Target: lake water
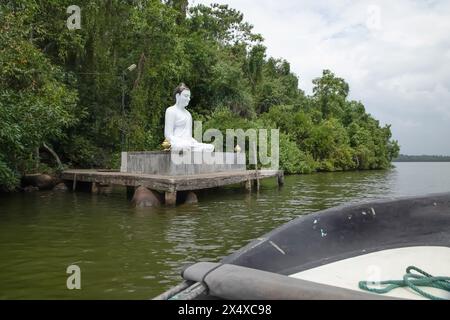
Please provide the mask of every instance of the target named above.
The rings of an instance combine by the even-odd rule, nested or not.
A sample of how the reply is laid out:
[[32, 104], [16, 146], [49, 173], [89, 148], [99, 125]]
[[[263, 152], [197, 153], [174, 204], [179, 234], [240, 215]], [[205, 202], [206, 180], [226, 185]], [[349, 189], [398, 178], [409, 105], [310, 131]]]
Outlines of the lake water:
[[[450, 192], [450, 163], [395, 163], [395, 169], [383, 171], [371, 171], [287, 176], [283, 187], [278, 189], [275, 179], [262, 182], [261, 191], [248, 194], [239, 185], [199, 193], [199, 203], [195, 205], [182, 205], [175, 208], [143, 209], [134, 209], [126, 199], [124, 190], [118, 189], [111, 195], [93, 195], [86, 193], [63, 193], [49, 192], [0, 194], [0, 299], [149, 299], [181, 281], [179, 274], [182, 265], [199, 261], [216, 261], [238, 249], [250, 241], [300, 215], [342, 204], [374, 199], [442, 192]], [[74, 263], [81, 268], [81, 290], [68, 290], [66, 286], [66, 268]]]

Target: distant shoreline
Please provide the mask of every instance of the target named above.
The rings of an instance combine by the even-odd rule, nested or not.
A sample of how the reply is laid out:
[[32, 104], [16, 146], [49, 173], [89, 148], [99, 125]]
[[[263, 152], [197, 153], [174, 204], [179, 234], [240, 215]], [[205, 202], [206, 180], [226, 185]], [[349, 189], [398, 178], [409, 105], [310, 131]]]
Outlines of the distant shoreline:
[[395, 159], [391, 161], [396, 162], [450, 162], [450, 156], [436, 155], [401, 155]]

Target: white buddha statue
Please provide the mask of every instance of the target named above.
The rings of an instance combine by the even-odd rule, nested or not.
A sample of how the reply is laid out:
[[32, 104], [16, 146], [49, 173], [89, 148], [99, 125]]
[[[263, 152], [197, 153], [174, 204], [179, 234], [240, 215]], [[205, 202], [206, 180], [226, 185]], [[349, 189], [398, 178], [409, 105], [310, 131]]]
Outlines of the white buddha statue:
[[185, 84], [181, 83], [174, 91], [174, 95], [176, 100], [176, 104], [166, 109], [165, 116], [165, 122], [164, 135], [171, 145], [171, 149], [175, 151], [179, 150], [194, 151], [206, 151], [210, 152], [214, 151], [214, 146], [211, 144], [200, 143], [192, 137], [192, 117], [190, 113], [186, 108], [189, 103], [191, 95], [190, 90]]

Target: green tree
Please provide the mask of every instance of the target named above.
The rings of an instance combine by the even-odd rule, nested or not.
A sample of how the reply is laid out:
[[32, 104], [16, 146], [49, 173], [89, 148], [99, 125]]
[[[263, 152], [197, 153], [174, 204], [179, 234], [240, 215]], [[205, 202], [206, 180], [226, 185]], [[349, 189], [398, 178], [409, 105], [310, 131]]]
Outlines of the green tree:
[[33, 33], [31, 27], [26, 22], [29, 18], [29, 11], [3, 10], [2, 23], [0, 30], [0, 63], [2, 67], [0, 71], [0, 189], [12, 190], [17, 184], [19, 175], [35, 166], [37, 159], [35, 158], [36, 150], [45, 143], [50, 145], [64, 136], [66, 129], [75, 124], [77, 120], [76, 116], [81, 115], [83, 111], [76, 109], [77, 97], [77, 92], [69, 87], [73, 75], [63, 71], [60, 67], [54, 65], [32, 42]]
[[314, 87], [313, 90], [313, 97], [318, 106], [319, 106], [324, 118], [334, 117], [341, 117], [346, 99], [349, 92], [349, 87], [345, 80], [336, 76], [329, 70], [324, 70], [321, 77], [313, 80]]

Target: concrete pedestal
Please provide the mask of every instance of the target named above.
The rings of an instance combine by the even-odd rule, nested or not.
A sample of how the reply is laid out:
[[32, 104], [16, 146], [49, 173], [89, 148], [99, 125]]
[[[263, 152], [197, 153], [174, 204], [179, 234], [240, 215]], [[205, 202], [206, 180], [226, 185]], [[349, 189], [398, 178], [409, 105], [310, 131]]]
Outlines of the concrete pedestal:
[[234, 171], [246, 171], [246, 161], [244, 153], [208, 152], [188, 152], [188, 153], [164, 151], [150, 151], [148, 152], [122, 152], [121, 165], [121, 172], [127, 173], [153, 174], [158, 175], [177, 176]]

